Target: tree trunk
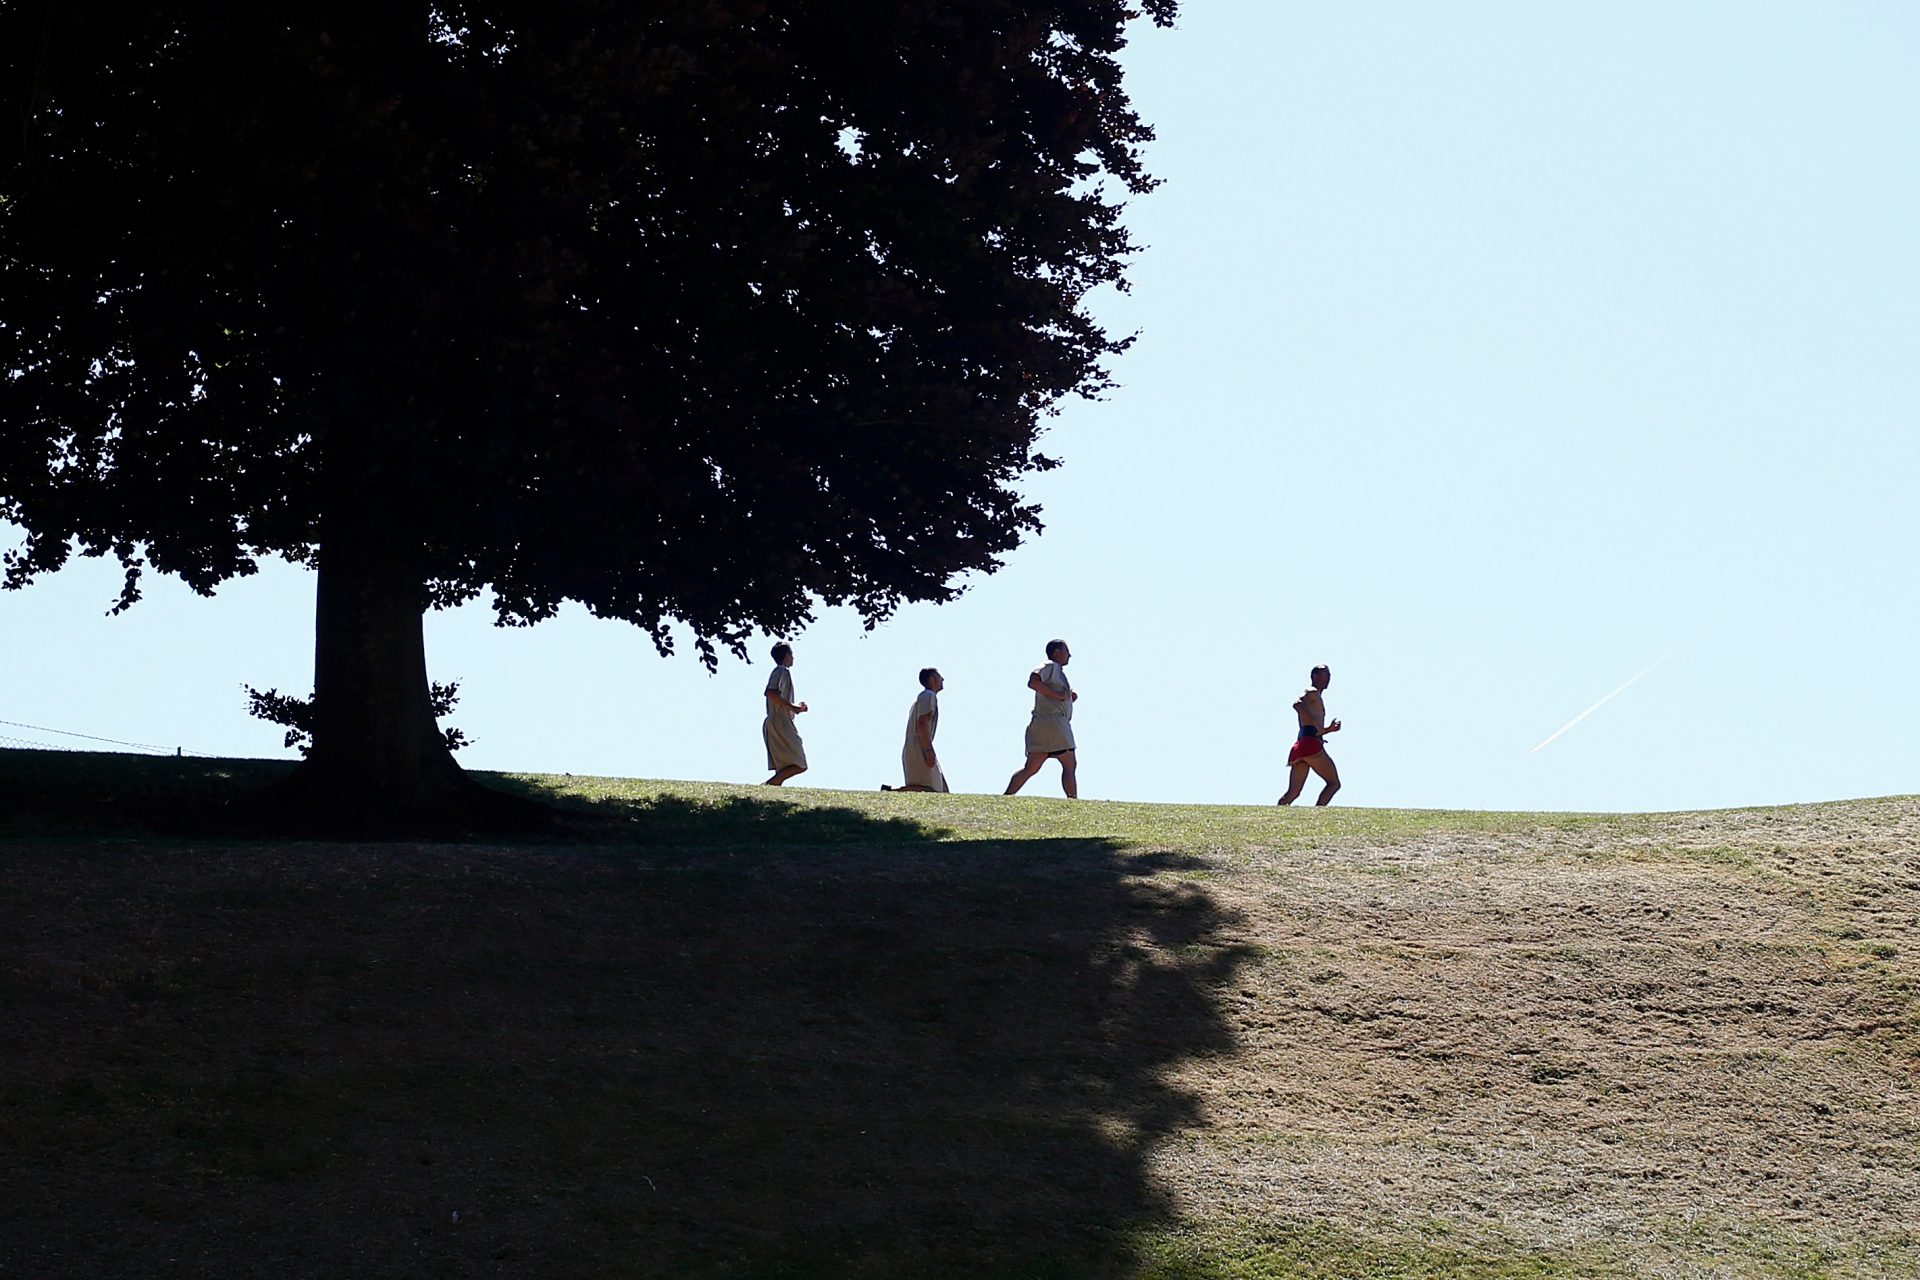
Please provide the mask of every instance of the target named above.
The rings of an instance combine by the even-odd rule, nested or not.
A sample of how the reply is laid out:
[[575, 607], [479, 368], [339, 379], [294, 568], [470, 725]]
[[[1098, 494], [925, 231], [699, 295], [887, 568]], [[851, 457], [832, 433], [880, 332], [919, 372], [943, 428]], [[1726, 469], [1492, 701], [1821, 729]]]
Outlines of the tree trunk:
[[310, 771], [335, 778], [341, 790], [361, 794], [378, 809], [399, 811], [432, 806], [441, 793], [465, 786], [465, 776], [446, 746], [432, 714], [424, 649], [421, 588], [394, 555], [363, 539], [341, 538], [322, 546], [317, 566], [314, 744], [308, 760]]
[[322, 544], [317, 562], [313, 745], [307, 760], [282, 782], [259, 796], [250, 816], [278, 829], [361, 834], [442, 834], [523, 825], [545, 811], [541, 806], [489, 789], [472, 780], [455, 761], [432, 713], [424, 649], [422, 588], [403, 557], [380, 545], [378, 537], [347, 535]]

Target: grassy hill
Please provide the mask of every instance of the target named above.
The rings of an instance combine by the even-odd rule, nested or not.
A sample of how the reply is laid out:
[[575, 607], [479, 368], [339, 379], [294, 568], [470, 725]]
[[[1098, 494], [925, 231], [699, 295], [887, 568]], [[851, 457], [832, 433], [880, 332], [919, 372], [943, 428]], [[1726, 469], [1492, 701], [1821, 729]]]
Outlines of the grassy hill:
[[525, 777], [498, 782], [550, 798], [575, 815], [549, 839], [504, 845], [261, 842], [199, 834], [218, 805], [284, 765], [0, 752], [0, 1277], [121, 1276], [1391, 1277], [1920, 1275], [1920, 798], [1711, 813], [1617, 816], [1160, 806]]

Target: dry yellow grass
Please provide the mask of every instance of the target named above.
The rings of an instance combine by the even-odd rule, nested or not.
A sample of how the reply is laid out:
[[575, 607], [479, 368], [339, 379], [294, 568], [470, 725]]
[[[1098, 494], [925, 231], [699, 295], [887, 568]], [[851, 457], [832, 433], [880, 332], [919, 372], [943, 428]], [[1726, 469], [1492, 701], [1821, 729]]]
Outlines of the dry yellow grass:
[[1228, 1222], [1280, 1218], [1375, 1232], [1422, 1224], [1556, 1254], [1603, 1257], [1643, 1275], [1920, 1274], [1920, 984], [1920, 803], [1911, 799], [1762, 811], [1674, 815], [1571, 830], [1552, 827], [1218, 854], [1206, 887], [1235, 924], [1211, 944], [1249, 953], [1222, 999], [1235, 1051], [1179, 1064], [1172, 1082], [1198, 1099], [1196, 1124], [1156, 1145], [1148, 1165], [1185, 1216]]

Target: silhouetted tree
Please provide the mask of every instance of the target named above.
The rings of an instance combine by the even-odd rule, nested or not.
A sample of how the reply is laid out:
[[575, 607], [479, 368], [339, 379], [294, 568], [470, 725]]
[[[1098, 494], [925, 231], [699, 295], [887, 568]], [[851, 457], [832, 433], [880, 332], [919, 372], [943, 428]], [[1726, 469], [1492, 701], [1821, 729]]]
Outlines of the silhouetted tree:
[[421, 614], [489, 591], [503, 625], [549, 618], [566, 599], [643, 627], [664, 654], [679, 619], [709, 666], [757, 630], [792, 631], [817, 599], [854, 605], [872, 625], [905, 600], [949, 600], [963, 570], [989, 570], [1040, 523], [1014, 483], [1054, 463], [1035, 449], [1039, 422], [1063, 399], [1107, 386], [1103, 360], [1125, 348], [1084, 311], [1088, 290], [1118, 282], [1131, 247], [1119, 203], [1150, 188], [1138, 151], [1151, 134], [1130, 105], [1115, 56], [1138, 19], [1170, 24], [1178, 0], [556, 0], [377, 5], [13, 2], [0, 19], [0, 516], [27, 530], [5, 571], [14, 588], [80, 554], [117, 556], [130, 605], [149, 567], [208, 592], [274, 553], [317, 569], [314, 747], [293, 785], [305, 797], [406, 813], [455, 802], [466, 784], [431, 716]]

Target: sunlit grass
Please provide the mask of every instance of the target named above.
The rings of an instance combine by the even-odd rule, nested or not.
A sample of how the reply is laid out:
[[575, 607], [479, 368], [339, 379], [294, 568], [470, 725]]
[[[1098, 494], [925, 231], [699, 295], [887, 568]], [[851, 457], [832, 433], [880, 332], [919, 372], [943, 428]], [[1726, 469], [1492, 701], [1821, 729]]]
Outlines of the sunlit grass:
[[[1545, 828], [1615, 832], [1645, 825], [1639, 815], [1415, 810], [1346, 807], [1186, 805], [1086, 800], [1024, 794], [1015, 797], [827, 790], [791, 785], [782, 788], [706, 783], [514, 773], [509, 778], [564, 806], [628, 805], [638, 812], [666, 800], [692, 805], [719, 819], [736, 802], [778, 803], [798, 811], [850, 811], [875, 820], [907, 820], [923, 825], [931, 838], [972, 840], [1101, 838], [1135, 848], [1187, 852], [1251, 848], [1299, 848], [1330, 841], [1380, 843], [1439, 834], [1466, 833], [1509, 834]], [[724, 835], [724, 824], [709, 834]]]

